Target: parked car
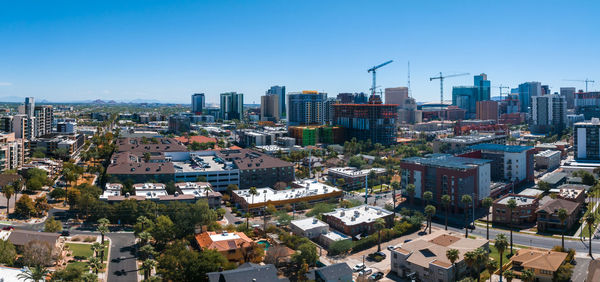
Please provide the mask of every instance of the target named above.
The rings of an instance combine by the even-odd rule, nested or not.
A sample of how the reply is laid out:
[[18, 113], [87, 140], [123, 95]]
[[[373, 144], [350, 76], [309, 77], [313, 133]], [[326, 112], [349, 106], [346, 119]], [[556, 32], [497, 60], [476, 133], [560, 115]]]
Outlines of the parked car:
[[372, 273], [374, 271], [370, 268], [366, 268], [364, 269], [359, 272], [359, 276], [366, 276]]
[[378, 252], [376, 252], [375, 255], [377, 255], [381, 256], [385, 259], [386, 258], [386, 254], [384, 252], [380, 251]]
[[369, 277], [370, 280], [375, 281], [382, 279], [384, 275], [382, 272], [377, 272], [373, 274]]
[[353, 271], [356, 272], [360, 271], [366, 268], [366, 266], [365, 265], [361, 263], [362, 264], [358, 264], [353, 267]]
[[68, 230], [64, 230], [61, 232], [61, 236], [67, 237], [70, 236], [70, 232]]

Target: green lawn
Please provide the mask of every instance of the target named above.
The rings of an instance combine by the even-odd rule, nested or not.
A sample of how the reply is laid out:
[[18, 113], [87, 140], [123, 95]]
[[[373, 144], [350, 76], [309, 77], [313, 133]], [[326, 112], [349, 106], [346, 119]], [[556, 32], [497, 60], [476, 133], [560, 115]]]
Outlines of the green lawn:
[[[76, 256], [81, 256], [87, 258], [93, 255], [93, 252], [91, 248], [91, 244], [71, 243], [66, 243], [66, 244], [72, 252], [74, 258]], [[108, 241], [105, 241], [104, 246], [105, 244], [104, 251], [104, 261], [106, 261], [108, 256]]]

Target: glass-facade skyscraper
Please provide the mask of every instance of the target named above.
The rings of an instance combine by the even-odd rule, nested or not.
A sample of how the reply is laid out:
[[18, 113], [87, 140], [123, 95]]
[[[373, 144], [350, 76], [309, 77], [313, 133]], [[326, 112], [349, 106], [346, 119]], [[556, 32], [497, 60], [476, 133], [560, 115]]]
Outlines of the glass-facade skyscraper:
[[204, 93], [196, 93], [192, 95], [191, 100], [192, 106], [191, 111], [192, 113], [197, 115], [201, 115], [205, 106], [205, 98]]
[[266, 91], [266, 95], [275, 95], [279, 96], [279, 117], [283, 117], [286, 113], [286, 90], [285, 86], [272, 86]]
[[476, 113], [476, 105], [478, 101], [486, 101], [491, 100], [491, 82], [487, 80], [487, 76], [484, 72], [482, 74], [474, 76], [474, 86], [467, 86], [453, 87], [452, 94], [452, 104], [467, 111], [467, 117], [472, 118]]

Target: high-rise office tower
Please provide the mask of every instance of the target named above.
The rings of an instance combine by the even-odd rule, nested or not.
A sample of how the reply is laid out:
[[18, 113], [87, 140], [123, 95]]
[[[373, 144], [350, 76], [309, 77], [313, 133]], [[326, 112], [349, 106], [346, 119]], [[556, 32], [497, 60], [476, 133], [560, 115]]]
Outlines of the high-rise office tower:
[[566, 103], [565, 98], [557, 94], [550, 94], [552, 95], [536, 96], [532, 96], [532, 105], [531, 124], [530, 128], [533, 133], [546, 133], [550, 131], [559, 132], [565, 128], [567, 123], [566, 112]]
[[34, 111], [35, 121], [31, 123], [35, 128], [35, 137], [40, 137], [52, 133], [53, 117], [53, 107], [49, 105], [39, 105], [41, 106], [36, 106]]
[[574, 141], [573, 143], [574, 147], [574, 156], [576, 160], [591, 161], [597, 162], [600, 161], [600, 119], [596, 118], [592, 118], [590, 121], [582, 122], [575, 123], [573, 131]]
[[236, 119], [241, 120], [243, 117], [243, 93], [229, 92], [227, 93], [222, 93], [220, 96], [220, 104], [221, 116], [223, 120], [231, 120]]
[[205, 106], [205, 97], [204, 93], [196, 93], [192, 95], [191, 100], [192, 105], [191, 112], [194, 114], [198, 115], [202, 115], [203, 110]]
[[474, 76], [474, 86], [478, 88], [478, 100], [476, 101], [485, 101], [490, 100], [491, 94], [491, 83], [488, 79], [487, 81], [487, 76], [484, 72], [482, 74]]
[[288, 124], [293, 126], [298, 125], [322, 125], [325, 121], [325, 103], [327, 99], [327, 93], [321, 93], [317, 91], [304, 91], [300, 92], [292, 92], [288, 94], [288, 114], [287, 112], [288, 120]]
[[548, 85], [541, 85], [541, 95], [547, 95], [551, 94], [551, 91]]
[[29, 117], [34, 117], [35, 104], [35, 100], [34, 97], [26, 97], [24, 107], [25, 105], [25, 110], [24, 114], [25, 114]]
[[519, 85], [518, 89], [520, 104], [521, 102], [521, 112], [529, 112], [530, 110], [532, 97], [541, 96], [542, 92], [541, 87], [541, 82], [526, 82]]
[[286, 115], [286, 90], [285, 86], [272, 86], [266, 91], [266, 95], [277, 95], [279, 98], [279, 116], [281, 117]]
[[568, 109], [572, 109], [574, 108], [574, 104], [576, 88], [574, 87], [561, 87], [560, 90], [560, 95], [566, 98], [567, 106]]
[[584, 92], [581, 90], [575, 93], [574, 105], [576, 114], [583, 114], [586, 120], [590, 120], [593, 118], [600, 118], [600, 92]]
[[260, 109], [261, 117], [260, 117], [262, 121], [271, 121], [275, 122], [279, 121], [280, 117], [280, 112], [281, 114], [280, 107], [281, 103], [279, 102], [280, 96], [278, 95], [265, 95], [261, 97], [261, 107]]
[[403, 108], [403, 106], [406, 102], [408, 98], [408, 87], [397, 87], [393, 88], [385, 88], [385, 104], [396, 104], [401, 108]]

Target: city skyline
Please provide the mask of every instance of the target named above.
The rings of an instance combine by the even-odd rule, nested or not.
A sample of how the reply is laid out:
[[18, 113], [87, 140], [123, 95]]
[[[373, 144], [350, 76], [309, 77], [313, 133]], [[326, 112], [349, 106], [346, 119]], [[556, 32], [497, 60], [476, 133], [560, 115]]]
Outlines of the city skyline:
[[[523, 82], [538, 81], [557, 92], [561, 86], [585, 89], [584, 83], [564, 81], [567, 79], [600, 79], [599, 71], [593, 67], [600, 62], [597, 46], [600, 40], [594, 36], [593, 12], [599, 3], [584, 0], [578, 5], [556, 1], [506, 1], [499, 3], [462, 2], [408, 3], [385, 1], [374, 3], [335, 1], [324, 3], [313, 1], [276, 3], [260, 0], [251, 4], [223, 1], [217, 3], [149, 1], [131, 2], [126, 6], [113, 1], [83, 5], [73, 1], [60, 1], [55, 3], [41, 3], [32, 8], [20, 3], [6, 4], [0, 15], [0, 33], [5, 43], [1, 45], [0, 98], [36, 96], [38, 101], [67, 102], [97, 99], [127, 101], [142, 99], [189, 104], [192, 93], [206, 93], [206, 103], [218, 103], [220, 94], [233, 91], [245, 94], [245, 104], [259, 103], [266, 90], [275, 85], [285, 85], [287, 92], [317, 90], [333, 97], [342, 92], [368, 92], [372, 80], [366, 69], [389, 60], [395, 61], [377, 72], [377, 84], [384, 88], [407, 86], [407, 61], [411, 63], [411, 93], [418, 102], [439, 100], [439, 81], [428, 79], [441, 71], [448, 74], [468, 72], [469, 76], [451, 78], [444, 82], [444, 100], [451, 100], [452, 86], [472, 85], [472, 77], [485, 72], [492, 84], [516, 87]], [[590, 91], [600, 89], [598, 83], [590, 84]], [[498, 88], [493, 88], [491, 95], [498, 96]]]

